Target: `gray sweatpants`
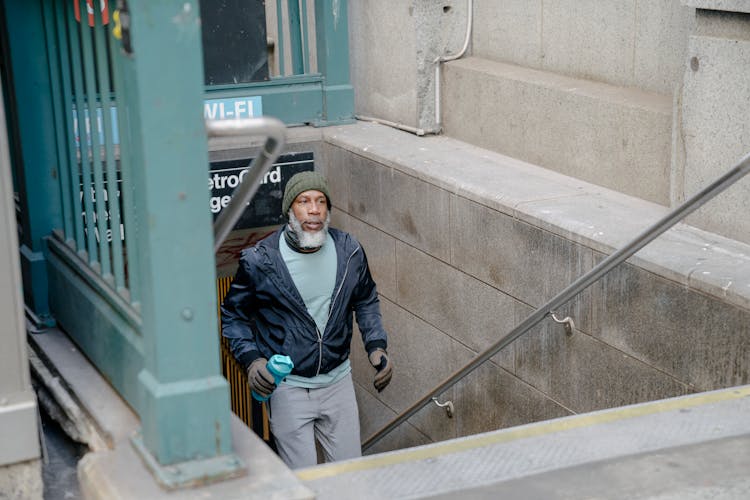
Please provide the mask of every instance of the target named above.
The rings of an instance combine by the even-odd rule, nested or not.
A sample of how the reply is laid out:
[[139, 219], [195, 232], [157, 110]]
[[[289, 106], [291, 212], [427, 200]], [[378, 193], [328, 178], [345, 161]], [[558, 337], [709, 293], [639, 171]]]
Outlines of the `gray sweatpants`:
[[317, 465], [316, 440], [320, 443], [326, 462], [348, 459], [361, 456], [361, 445], [358, 413], [351, 373], [329, 387], [314, 389], [306, 389], [281, 383], [269, 398], [269, 420], [280, 457], [290, 468], [294, 469]]

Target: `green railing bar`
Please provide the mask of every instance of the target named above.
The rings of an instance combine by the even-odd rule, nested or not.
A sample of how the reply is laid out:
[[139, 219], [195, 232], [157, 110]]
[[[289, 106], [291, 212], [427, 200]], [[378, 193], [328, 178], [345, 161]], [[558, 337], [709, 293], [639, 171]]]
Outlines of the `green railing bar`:
[[85, 245], [84, 238], [83, 221], [81, 217], [82, 211], [82, 204], [79, 194], [78, 163], [76, 151], [72, 112], [73, 112], [72, 86], [70, 70], [71, 64], [69, 57], [70, 52], [68, 42], [67, 25], [64, 20], [66, 14], [63, 0], [54, 0], [55, 17], [57, 28], [59, 64], [62, 87], [64, 130], [65, 135], [64, 140], [67, 154], [60, 157], [61, 164], [65, 163], [67, 173], [73, 213], [73, 226], [74, 230], [72, 234], [66, 232], [65, 239], [70, 245], [70, 240], [74, 239], [73, 245], [76, 250], [82, 249]]
[[[99, 127], [97, 99], [97, 84], [96, 80], [93, 42], [91, 38], [93, 29], [89, 27], [87, 8], [83, 2], [79, 2], [81, 9], [81, 20], [79, 24], [81, 36], [85, 90], [87, 98], [92, 147], [92, 162], [95, 196], [94, 202], [96, 211], [96, 233], [92, 236], [98, 239], [100, 273], [104, 276], [111, 274], [111, 265], [109, 247], [106, 236], [106, 216], [103, 195], [104, 191], [102, 157], [102, 147], [99, 136]], [[89, 189], [89, 186], [84, 186], [84, 189]], [[94, 10], [98, 10], [98, 4]]]
[[[86, 187], [91, 185], [91, 171], [89, 161], [89, 135], [93, 136], [95, 134], [87, 134], [83, 98], [84, 93], [83, 86], [83, 80], [81, 74], [82, 66], [79, 40], [74, 12], [73, 4], [69, 2], [70, 10], [64, 16], [68, 23], [68, 31], [71, 60], [71, 69], [73, 77], [73, 87], [75, 99], [75, 105], [78, 124], [78, 138], [79, 142], [78, 152], [81, 176], [79, 189], [83, 194], [83, 204], [86, 225], [85, 230], [86, 249], [78, 247], [78, 251], [85, 250], [87, 254], [87, 260], [90, 264], [97, 261], [97, 250], [94, 237], [94, 223], [92, 215], [94, 211], [91, 191]], [[85, 13], [86, 5], [81, 3]], [[75, 174], [79, 174], [78, 167]], [[88, 18], [84, 15], [83, 19]]]
[[349, 66], [349, 51], [347, 17], [348, 5], [346, 0], [315, 0], [315, 14], [317, 71], [324, 76], [323, 95], [324, 115], [315, 125], [324, 125], [336, 123], [346, 123], [354, 121], [354, 92], [350, 81]]
[[300, 23], [302, 34], [302, 47], [303, 69], [303, 73], [307, 74], [310, 72], [309, 49], [310, 45], [309, 41], [308, 24], [308, 15], [307, 0], [301, 0], [302, 8], [301, 23]]
[[[123, 295], [127, 292], [129, 302], [137, 308], [141, 299], [141, 284], [138, 272], [140, 261], [136, 247], [136, 241], [138, 230], [138, 222], [135, 212], [135, 196], [133, 192], [133, 168], [130, 151], [131, 142], [128, 115], [124, 110], [128, 109], [124, 94], [125, 89], [121, 65], [124, 56], [121, 51], [121, 45], [118, 40], [110, 37], [110, 60], [116, 100], [119, 137], [119, 152], [121, 185], [120, 194], [124, 211], [121, 215], [123, 220], [125, 239], [124, 253], [127, 257], [127, 272], [125, 276], [125, 286], [128, 290], [117, 290]], [[140, 329], [136, 332], [141, 333]]]
[[[100, 104], [102, 111], [106, 155], [105, 159], [107, 184], [106, 186], [107, 200], [106, 204], [109, 210], [109, 219], [108, 224], [111, 230], [111, 239], [112, 263], [115, 289], [124, 288], [124, 276], [123, 253], [120, 231], [120, 214], [118, 196], [117, 170], [114, 155], [114, 147], [111, 112], [112, 112], [111, 99], [112, 90], [109, 75], [109, 62], [105, 37], [109, 30], [103, 25], [101, 9], [97, 8], [94, 16], [95, 20], [94, 33], [94, 46], [96, 50], [96, 60], [98, 73]], [[100, 238], [107, 242], [108, 238], [100, 234]]]
[[61, 87], [61, 70], [58, 58], [59, 52], [57, 42], [58, 38], [54, 21], [54, 2], [44, 2], [42, 6], [42, 14], [47, 45], [51, 92], [53, 101], [54, 131], [55, 131], [58, 160], [57, 170], [61, 196], [63, 230], [66, 235], [73, 234], [73, 215], [71, 205], [71, 199], [69, 179], [70, 177], [69, 166], [65, 160], [67, 157], [65, 145], [65, 135], [67, 131], [64, 125], [65, 105], [61, 103], [63, 99]]
[[288, 14], [288, 22], [290, 38], [289, 42], [291, 54], [292, 70], [292, 74], [301, 74], [304, 72], [302, 56], [302, 46], [300, 28], [301, 28], [300, 15], [299, 0], [287, 0]]
[[277, 40], [276, 42], [279, 65], [279, 74], [283, 76], [285, 72], [284, 39], [283, 31], [284, 25], [282, 15], [282, 0], [277, 0], [276, 4], [277, 22]]

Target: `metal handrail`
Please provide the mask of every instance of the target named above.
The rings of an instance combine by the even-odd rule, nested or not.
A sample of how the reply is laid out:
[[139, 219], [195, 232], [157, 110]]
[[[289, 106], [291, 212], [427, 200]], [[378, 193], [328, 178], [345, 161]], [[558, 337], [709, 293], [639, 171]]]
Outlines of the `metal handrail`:
[[286, 126], [280, 120], [270, 117], [229, 120], [205, 120], [208, 137], [247, 136], [266, 136], [267, 138], [260, 153], [248, 166], [248, 174], [241, 184], [235, 189], [231, 200], [214, 223], [214, 252], [217, 252], [241, 216], [246, 206], [256, 193], [265, 174], [281, 152], [285, 144], [286, 138]]
[[510, 332], [436, 386], [420, 399], [382, 428], [365, 440], [362, 447], [366, 450], [426, 405], [431, 402], [433, 397], [438, 395], [458, 382], [505, 347], [532, 328], [549, 314], [555, 311], [586, 288], [598, 280], [616, 266], [620, 264], [677, 223], [750, 172], [750, 154], [747, 154], [737, 165], [644, 231], [619, 250], [613, 253], [590, 271], [579, 278], [548, 302], [537, 309]]

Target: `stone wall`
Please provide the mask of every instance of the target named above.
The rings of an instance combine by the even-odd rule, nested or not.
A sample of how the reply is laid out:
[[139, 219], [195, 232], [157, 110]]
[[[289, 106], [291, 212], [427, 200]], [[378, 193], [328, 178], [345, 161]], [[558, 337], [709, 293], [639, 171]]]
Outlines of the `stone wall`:
[[[730, 168], [750, 150], [747, 101], [750, 87], [747, 83], [750, 14], [746, 2], [713, 0], [513, 0], [506, 1], [474, 0], [473, 31], [467, 57], [442, 65], [440, 102], [442, 131], [448, 136], [665, 206], [677, 205]], [[351, 61], [356, 113], [433, 131], [438, 125], [435, 113], [435, 61], [438, 56], [459, 51], [466, 26], [466, 2], [457, 0], [436, 3], [422, 0], [413, 2], [354, 2], [350, 11]], [[746, 180], [689, 219], [695, 226], [750, 244], [750, 223], [744, 218], [750, 198], [750, 181]]]
[[0, 466], [0, 499], [9, 499], [42, 500], [43, 496], [42, 465], [40, 459], [28, 460], [30, 461], [19, 462], [9, 465]]
[[[746, 2], [723, 2], [692, 0], [687, 3], [706, 8], [698, 10], [696, 32], [690, 38], [681, 99], [680, 115], [676, 119], [676, 153], [673, 160], [675, 172], [683, 173], [673, 181], [673, 200], [677, 202], [696, 193], [711, 181], [725, 172], [750, 151], [750, 86], [747, 75], [750, 71], [750, 5]], [[746, 178], [695, 214], [690, 220], [695, 225], [750, 244], [750, 220], [745, 216], [750, 208], [750, 179]], [[721, 10], [706, 10], [713, 7]]]
[[[364, 439], [423, 395], [609, 254], [666, 212], [664, 208], [446, 138], [421, 139], [374, 124], [325, 129], [320, 165], [330, 179], [334, 205], [333, 224], [354, 233], [364, 245], [379, 289], [396, 372], [391, 386], [378, 395], [371, 385], [372, 372], [355, 338], [353, 356]], [[457, 415], [451, 420], [434, 404], [426, 407], [372, 450], [392, 449], [571, 414], [748, 383], [750, 379], [750, 247], [681, 225], [581, 294], [560, 312], [575, 318], [575, 334], [566, 336], [562, 327], [547, 319], [440, 397], [454, 401]]]
[[671, 95], [681, 82], [688, 39], [694, 24], [694, 10], [672, 0], [514, 0], [499, 2], [488, 0], [475, 0], [475, 18], [473, 44], [473, 56], [515, 64], [581, 79], [598, 81], [618, 86], [632, 87], [661, 94]]

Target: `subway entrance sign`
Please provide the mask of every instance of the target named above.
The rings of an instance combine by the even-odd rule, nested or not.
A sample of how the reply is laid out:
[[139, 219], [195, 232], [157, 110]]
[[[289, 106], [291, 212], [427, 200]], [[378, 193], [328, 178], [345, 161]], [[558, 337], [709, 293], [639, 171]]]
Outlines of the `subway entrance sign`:
[[[281, 213], [281, 203], [284, 190], [289, 179], [295, 174], [302, 171], [314, 169], [313, 152], [302, 152], [300, 153], [291, 153], [280, 156], [265, 175], [257, 192], [246, 208], [233, 230], [257, 228], [280, 225], [285, 223], [285, 218]], [[211, 192], [210, 209], [215, 219], [229, 203], [235, 190], [246, 177], [246, 169], [252, 158], [210, 162], [208, 186]]]

